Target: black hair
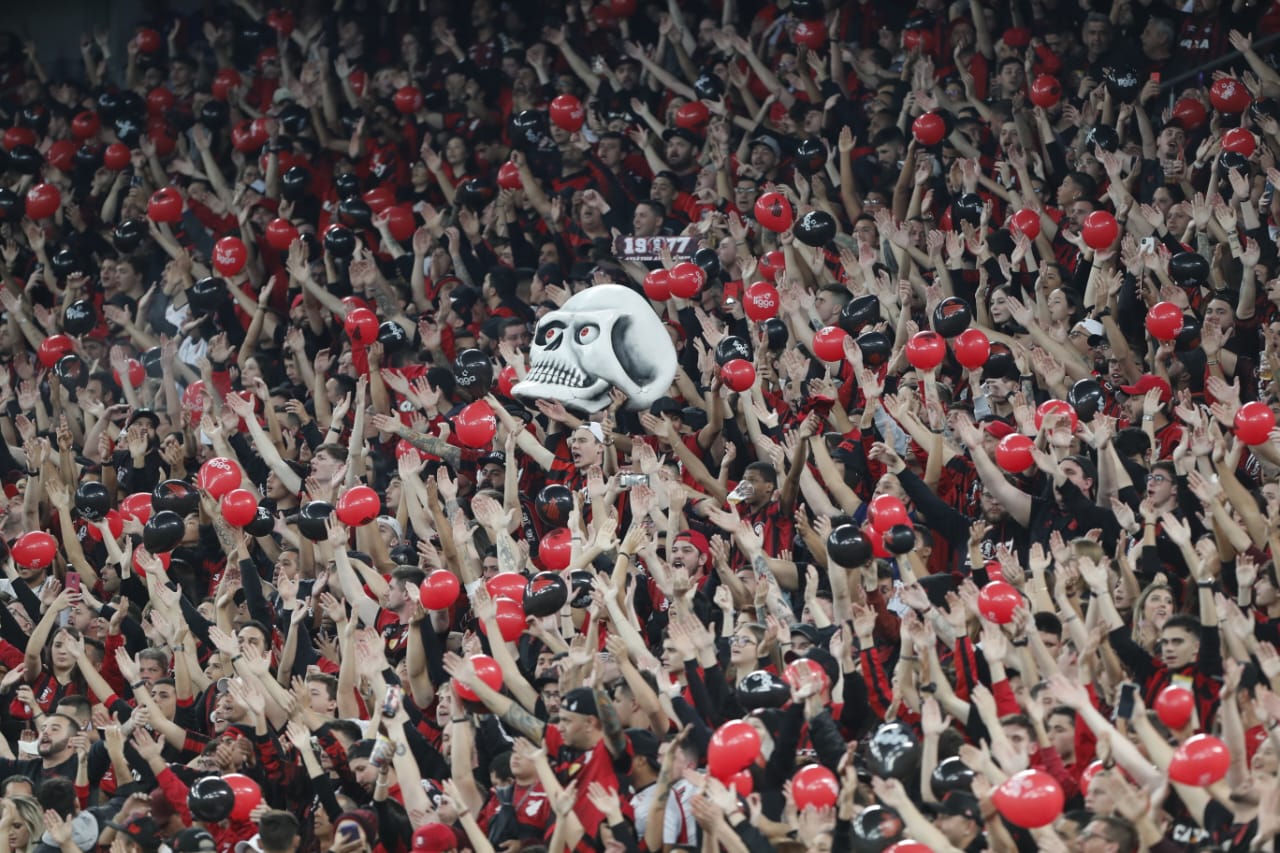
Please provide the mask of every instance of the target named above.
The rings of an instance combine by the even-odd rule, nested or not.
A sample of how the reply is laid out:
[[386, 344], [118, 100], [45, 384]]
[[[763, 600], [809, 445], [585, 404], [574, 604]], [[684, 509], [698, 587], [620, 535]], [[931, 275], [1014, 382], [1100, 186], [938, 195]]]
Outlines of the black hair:
[[41, 782], [36, 792], [36, 797], [43, 809], [55, 811], [61, 818], [68, 819], [75, 814], [78, 809], [78, 799], [74, 784], [72, 780], [60, 777], [52, 777]]

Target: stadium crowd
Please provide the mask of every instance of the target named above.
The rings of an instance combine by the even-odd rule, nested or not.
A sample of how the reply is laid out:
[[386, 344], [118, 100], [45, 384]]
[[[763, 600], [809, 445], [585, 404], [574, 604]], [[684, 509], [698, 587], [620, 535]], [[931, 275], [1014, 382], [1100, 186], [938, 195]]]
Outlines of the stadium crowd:
[[622, 0], [448, 4], [432, 0], [233, 1], [182, 14], [154, 7], [124, 42], [90, 31], [73, 74], [50, 76], [33, 42], [0, 37], [0, 477], [5, 576], [0, 585], [0, 853], [449, 853], [453, 851], [1051, 851], [1274, 850], [1280, 826], [1280, 440], [1275, 413], [1280, 391], [1280, 77], [1270, 50], [1280, 19], [1277, 0], [1081, 1]]

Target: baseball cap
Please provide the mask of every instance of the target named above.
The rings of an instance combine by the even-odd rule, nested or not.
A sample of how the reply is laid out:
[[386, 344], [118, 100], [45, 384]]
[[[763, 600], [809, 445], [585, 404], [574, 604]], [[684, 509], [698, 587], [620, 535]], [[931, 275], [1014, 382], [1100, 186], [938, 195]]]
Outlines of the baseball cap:
[[414, 831], [411, 842], [411, 850], [415, 853], [443, 853], [455, 849], [458, 845], [455, 833], [445, 824], [436, 822], [425, 824]]
[[797, 623], [790, 628], [791, 635], [799, 635], [803, 637], [812, 645], [818, 645], [820, 642], [819, 632], [815, 626], [807, 623]]
[[261, 838], [260, 834], [255, 834], [250, 840], [237, 842], [235, 846], [235, 853], [263, 853]]
[[1097, 346], [1105, 341], [1105, 329], [1101, 322], [1093, 319], [1085, 319], [1076, 323], [1073, 329], [1083, 329], [1088, 339], [1089, 346]]
[[959, 791], [951, 791], [946, 794], [938, 805], [938, 812], [943, 815], [964, 817], [980, 824], [983, 823], [980, 806], [976, 797], [971, 794]]
[[703, 139], [699, 136], [686, 128], [672, 128], [664, 131], [662, 137], [664, 142], [667, 142], [674, 138], [681, 138], [688, 142], [692, 145], [700, 147], [703, 143]]
[[175, 853], [216, 853], [216, 843], [210, 833], [204, 829], [194, 828], [189, 828], [178, 833], [172, 840], [172, 847]]
[[135, 814], [122, 823], [108, 822], [109, 827], [126, 836], [140, 847], [147, 850], [155, 850], [159, 848], [162, 840], [156, 835], [156, 826], [154, 821], [151, 817], [140, 814]]
[[478, 462], [478, 466], [482, 468], [486, 465], [492, 464], [504, 467], [507, 465], [507, 459], [504, 451], [491, 451], [479, 457]]
[[561, 710], [586, 716], [598, 716], [598, 711], [594, 692], [591, 688], [583, 687], [578, 687], [563, 695], [561, 702]]
[[1134, 396], [1144, 395], [1153, 390], [1160, 390], [1160, 402], [1169, 402], [1172, 397], [1172, 391], [1169, 382], [1163, 378], [1150, 374], [1145, 374], [1133, 385], [1121, 386], [1120, 390], [1127, 395]]
[[670, 397], [663, 396], [659, 398], [651, 404], [649, 410], [652, 415], [659, 416], [665, 414], [683, 414], [683, 408], [679, 403]]
[[148, 408], [139, 408], [134, 410], [127, 421], [127, 425], [131, 425], [141, 419], [149, 419], [157, 429], [160, 425], [160, 419], [156, 412]]
[[751, 143], [751, 147], [762, 145], [768, 148], [774, 153], [775, 157], [781, 157], [781, 148], [777, 140], [771, 136], [765, 135], [761, 135], [754, 138]]
[[711, 554], [708, 540], [704, 534], [695, 530], [685, 530], [676, 535], [673, 541], [685, 541], [691, 544], [704, 556], [710, 558]]
[[397, 538], [403, 538], [403, 530], [399, 522], [395, 517], [388, 515], [383, 515], [376, 518], [376, 522], [381, 526], [386, 526], [390, 528]]
[[626, 730], [626, 734], [631, 743], [634, 756], [647, 758], [655, 767], [659, 762], [659, 741], [656, 735], [648, 729], [631, 728]]
[[987, 420], [983, 425], [983, 430], [994, 438], [998, 440], [1016, 432], [1015, 428], [1003, 421], [998, 419]]

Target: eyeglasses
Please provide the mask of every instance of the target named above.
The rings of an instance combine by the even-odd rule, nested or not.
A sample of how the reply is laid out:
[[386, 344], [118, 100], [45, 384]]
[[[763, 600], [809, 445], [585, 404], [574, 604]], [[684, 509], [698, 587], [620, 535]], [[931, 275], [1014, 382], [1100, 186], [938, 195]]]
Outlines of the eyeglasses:
[[1161, 474], [1153, 474], [1148, 477], [1148, 483], [1165, 483], [1170, 482], [1170, 478]]
[[752, 641], [751, 637], [741, 636], [734, 636], [729, 639], [730, 646], [742, 646], [749, 645]]

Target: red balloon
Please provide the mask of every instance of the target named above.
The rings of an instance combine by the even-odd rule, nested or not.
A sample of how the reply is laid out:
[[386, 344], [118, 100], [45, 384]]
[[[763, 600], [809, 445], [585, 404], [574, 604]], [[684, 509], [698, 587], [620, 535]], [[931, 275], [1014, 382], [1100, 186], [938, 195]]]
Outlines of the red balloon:
[[915, 119], [912, 125], [912, 134], [917, 142], [925, 146], [933, 146], [939, 144], [946, 136], [946, 123], [942, 116], [935, 112], [929, 112], [921, 115]]
[[913, 840], [905, 840], [894, 844], [885, 850], [884, 853], [932, 853], [932, 849], [929, 846]]
[[396, 109], [403, 114], [414, 114], [422, 108], [424, 101], [422, 93], [416, 86], [404, 86], [395, 93], [393, 99]]
[[820, 50], [826, 42], [826, 32], [825, 27], [821, 21], [816, 22], [805, 20], [797, 24], [793, 33], [793, 41], [796, 45], [803, 46], [811, 50]]
[[71, 125], [72, 134], [78, 139], [85, 140], [96, 137], [102, 124], [96, 112], [86, 110], [77, 114], [73, 119]]
[[299, 235], [298, 229], [288, 220], [279, 217], [269, 222], [265, 230], [265, 239], [269, 246], [279, 251], [287, 251], [294, 240], [298, 239]]
[[763, 227], [770, 231], [777, 233], [783, 232], [790, 228], [794, 221], [794, 210], [789, 200], [782, 193], [771, 191], [760, 195], [755, 204], [754, 211], [757, 222]]
[[295, 25], [295, 19], [293, 13], [288, 10], [273, 9], [267, 13], [266, 19], [268, 26], [281, 35], [287, 37], [294, 31]]
[[1207, 118], [1207, 111], [1203, 103], [1196, 98], [1187, 97], [1179, 100], [1175, 103], [1172, 112], [1173, 119], [1179, 123], [1183, 129], [1189, 131], [1199, 128]]
[[1078, 416], [1073, 406], [1065, 401], [1057, 400], [1048, 400], [1040, 405], [1036, 410], [1034, 418], [1035, 427], [1039, 431], [1046, 416], [1057, 415], [1066, 415], [1070, 422], [1070, 429], [1073, 435], [1078, 424]]
[[780, 303], [780, 297], [776, 287], [771, 282], [761, 281], [752, 284], [746, 288], [742, 304], [747, 317], [753, 321], [760, 322], [776, 317]]
[[617, 19], [612, 10], [611, 6], [604, 3], [591, 7], [590, 14], [598, 29], [615, 29], [618, 25]]
[[[172, 224], [182, 221], [182, 194], [173, 187], [161, 187], [151, 194], [151, 199], [147, 201], [147, 218], [154, 222], [162, 222]], [[114, 146], [108, 146], [108, 155]], [[125, 165], [128, 165], [128, 156], [125, 156]], [[128, 155], [128, 149], [125, 149], [125, 155]]]
[[1105, 249], [1114, 243], [1119, 233], [1119, 226], [1113, 214], [1103, 210], [1096, 210], [1087, 215], [1081, 228], [1081, 234], [1085, 244], [1096, 250]]
[[687, 299], [696, 296], [706, 282], [706, 272], [696, 264], [687, 261], [676, 264], [669, 272], [670, 287], [672, 295], [680, 298]]
[[1183, 325], [1183, 317], [1181, 309], [1172, 302], [1160, 302], [1150, 308], [1145, 319], [1145, 324], [1148, 331], [1156, 340], [1171, 341], [1176, 339]]
[[155, 53], [161, 50], [163, 42], [160, 33], [153, 29], [149, 28], [140, 28], [135, 37], [135, 42], [140, 52], [147, 53]]
[[1245, 85], [1236, 78], [1220, 78], [1212, 84], [1209, 95], [1212, 106], [1220, 112], [1228, 114], [1242, 113], [1251, 104], [1251, 98]]
[[964, 367], [970, 370], [982, 367], [988, 359], [990, 354], [990, 342], [985, 333], [978, 329], [971, 328], [964, 331], [953, 340], [952, 347], [957, 361]]
[[[105, 518], [110, 532], [114, 539], [118, 539], [123, 533], [123, 519], [117, 510], [111, 509], [106, 513]], [[102, 541], [102, 532], [95, 524], [86, 524], [86, 533], [90, 539], [98, 542]]]
[[243, 480], [243, 474], [239, 465], [235, 460], [224, 457], [214, 457], [203, 463], [198, 472], [197, 483], [200, 488], [208, 493], [215, 499], [219, 499], [224, 495], [240, 487]]
[[756, 378], [756, 372], [753, 364], [745, 359], [734, 359], [725, 363], [721, 368], [721, 378], [728, 387], [734, 391], [740, 393], [752, 388]]
[[813, 339], [813, 346], [814, 354], [824, 362], [837, 363], [844, 359], [844, 343], [849, 334], [842, 328], [834, 325], [825, 327], [815, 332]]
[[505, 162], [499, 168], [497, 175], [497, 184], [501, 189], [514, 190], [518, 190], [523, 188], [519, 167], [515, 163], [509, 162]]
[[355, 344], [366, 346], [377, 340], [379, 323], [376, 314], [368, 308], [355, 308], [348, 313], [344, 321], [344, 328], [351, 341]]
[[242, 77], [235, 68], [224, 68], [217, 71], [212, 81], [211, 90], [213, 97], [218, 100], [226, 101], [232, 89], [242, 84]]
[[1169, 777], [1175, 782], [1198, 787], [1206, 787], [1223, 778], [1229, 768], [1231, 759], [1228, 749], [1222, 740], [1210, 734], [1197, 734], [1188, 739], [1176, 749], [1168, 768]]
[[1043, 74], [1036, 77], [1029, 88], [1028, 95], [1033, 104], [1042, 108], [1048, 109], [1056, 105], [1061, 98], [1062, 90], [1060, 83], [1054, 76]]
[[669, 272], [664, 269], [656, 269], [646, 274], [643, 282], [643, 286], [646, 296], [653, 301], [665, 301], [671, 297], [671, 285]]
[[3, 137], [3, 145], [7, 150], [11, 150], [16, 147], [22, 145], [35, 146], [37, 139], [35, 132], [29, 128], [23, 127], [13, 127], [5, 130]]
[[367, 485], [356, 485], [347, 490], [339, 499], [335, 508], [335, 512], [341, 522], [352, 527], [364, 526], [377, 518], [381, 510], [381, 499], [376, 491]]
[[1061, 814], [1065, 799], [1061, 786], [1050, 774], [1040, 770], [1028, 769], [1009, 777], [992, 792], [992, 799], [997, 809], [1006, 820], [1020, 827], [1032, 829], [1048, 825]]
[[1000, 439], [995, 452], [995, 458], [999, 467], [1006, 472], [1016, 474], [1025, 472], [1035, 464], [1032, 449], [1034, 443], [1031, 438], [1019, 433], [1012, 433]]
[[235, 527], [244, 527], [253, 521], [257, 516], [258, 502], [257, 496], [248, 490], [241, 488], [235, 488], [223, 495], [220, 502], [222, 516], [229, 524]]
[[701, 134], [705, 129], [710, 117], [710, 112], [708, 107], [700, 101], [690, 101], [677, 109], [674, 120], [677, 127], [689, 130]]
[[1228, 130], [1223, 134], [1221, 146], [1223, 150], [1237, 152], [1246, 157], [1251, 157], [1256, 148], [1256, 138], [1253, 133], [1244, 128], [1236, 127]]
[[495, 600], [496, 611], [496, 619], [502, 639], [506, 642], [516, 642], [524, 632], [527, 626], [525, 613], [522, 604], [518, 601], [503, 597]]
[[496, 417], [488, 402], [484, 400], [477, 400], [463, 408], [453, 419], [453, 428], [459, 442], [464, 446], [476, 449], [489, 447], [496, 433]]
[[174, 106], [175, 100], [173, 93], [163, 86], [158, 86], [150, 91], [147, 95], [146, 100], [149, 116], [163, 116], [165, 112]]
[[499, 391], [503, 396], [510, 397], [513, 386], [520, 380], [514, 367], [507, 364], [499, 373], [496, 379], [496, 383]]
[[425, 578], [420, 588], [420, 601], [423, 607], [428, 610], [443, 610], [449, 608], [457, 600], [460, 590], [460, 583], [457, 577], [449, 571], [441, 569], [432, 572]]
[[812, 764], [799, 769], [792, 777], [792, 794], [797, 810], [801, 812], [808, 808], [822, 809], [835, 806], [839, 793], [839, 784], [834, 773], [822, 765]]
[[981, 614], [986, 618], [998, 624], [1007, 624], [1013, 620], [1015, 611], [1021, 603], [1022, 599], [1016, 588], [1004, 580], [994, 580], [988, 582], [978, 593], [978, 607]]
[[191, 412], [203, 410], [204, 405], [204, 398], [205, 388], [203, 380], [195, 380], [184, 389], [182, 401], [184, 408]]
[[492, 598], [504, 597], [514, 600], [521, 600], [529, 579], [521, 573], [513, 571], [502, 571], [490, 578], [485, 584], [486, 589]]
[[43, 531], [31, 531], [20, 535], [11, 548], [11, 554], [16, 564], [20, 567], [30, 569], [38, 569], [46, 567], [52, 562], [57, 552], [57, 543], [53, 536]]
[[214, 247], [212, 262], [215, 269], [222, 275], [228, 277], [234, 276], [243, 270], [248, 258], [247, 248], [241, 239], [235, 236], [227, 236], [218, 240]]
[[[147, 555], [147, 550], [144, 546], [138, 545], [134, 550], [132, 556], [132, 564], [135, 571], [141, 576], [146, 577], [146, 569], [140, 564], [139, 557]], [[171, 552], [161, 552], [152, 554], [161, 564], [163, 569], [167, 572], [171, 564], [172, 556]]]
[[[120, 142], [116, 142], [107, 146], [104, 151], [103, 158], [104, 165], [108, 170], [119, 171], [128, 166], [131, 160], [131, 152], [127, 145]], [[179, 215], [181, 201], [179, 196]], [[150, 216], [150, 205], [147, 212]]]
[[931, 331], [920, 331], [909, 340], [905, 348], [907, 359], [912, 366], [919, 370], [929, 370], [937, 367], [944, 360], [946, 353], [946, 340], [941, 335]]
[[918, 47], [922, 53], [927, 54], [933, 52], [935, 44], [935, 40], [933, 35], [930, 31], [921, 29], [909, 29], [903, 32], [903, 47], [907, 50], [911, 50]]
[[558, 528], [547, 533], [539, 543], [538, 555], [543, 566], [549, 571], [562, 571], [569, 566], [572, 556], [572, 532], [567, 528]]
[[862, 528], [863, 536], [871, 543], [874, 557], [881, 559], [890, 559], [894, 556], [887, 549], [884, 544], [884, 537], [883, 533], [878, 532], [869, 524], [864, 524]]
[[1269, 439], [1269, 435], [1276, 425], [1276, 418], [1274, 413], [1267, 404], [1259, 401], [1253, 401], [1244, 404], [1236, 413], [1234, 421], [1234, 426], [1237, 437], [1248, 445], [1253, 446], [1266, 443]]
[[74, 160], [77, 149], [76, 142], [64, 139], [53, 142], [46, 154], [46, 160], [50, 166], [63, 172], [70, 172], [74, 165]]
[[375, 186], [363, 194], [363, 199], [374, 214], [380, 213], [384, 210], [394, 205], [396, 201], [394, 190], [387, 186]]
[[368, 81], [368, 77], [367, 72], [360, 68], [356, 68], [350, 72], [347, 79], [354, 93], [357, 97], [362, 97], [366, 89]]
[[74, 351], [74, 341], [66, 334], [56, 334], [47, 337], [42, 341], [37, 350], [37, 355], [40, 362], [45, 368], [51, 368], [64, 356]]
[[[477, 654], [470, 657], [477, 678], [495, 692], [500, 692], [503, 684], [503, 675], [499, 664], [494, 658], [483, 654]], [[457, 696], [465, 701], [478, 702], [480, 698], [473, 690], [459, 682], [455, 681], [452, 686]]]
[[723, 782], [753, 764], [760, 755], [761, 743], [759, 734], [751, 724], [743, 720], [731, 720], [722, 724], [715, 732], [709, 742], [707, 754], [707, 766], [711, 775]]
[[801, 658], [794, 661], [786, 667], [783, 677], [785, 682], [794, 689], [802, 683], [805, 671], [822, 685], [823, 689], [830, 689], [830, 678], [817, 662], [808, 658]]
[[25, 206], [27, 216], [34, 220], [44, 219], [53, 216], [60, 206], [61, 196], [59, 189], [54, 185], [46, 183], [40, 183], [30, 188], [27, 193]]
[[585, 112], [581, 102], [576, 96], [569, 94], [561, 94], [552, 100], [549, 109], [550, 120], [558, 127], [570, 133], [578, 131], [585, 122]]
[[620, 18], [626, 18], [634, 15], [636, 8], [636, 0], [609, 0], [609, 6], [614, 15]]
[[1023, 208], [1010, 215], [1008, 222], [1011, 226], [1014, 226], [1031, 240], [1035, 240], [1040, 232], [1040, 216], [1038, 212], [1027, 208]]
[[[141, 387], [146, 377], [145, 369], [139, 360], [134, 358], [129, 358], [127, 361], [127, 372], [129, 384], [136, 389]], [[123, 384], [118, 372], [113, 369], [113, 377], [117, 384]]]
[[733, 775], [727, 780], [724, 781], [725, 786], [732, 789], [739, 796], [748, 796], [754, 791], [754, 781], [749, 768], [746, 768]]
[[243, 822], [248, 821], [251, 813], [262, 801], [262, 792], [257, 782], [242, 774], [235, 773], [224, 775], [223, 779], [230, 785], [234, 795], [234, 805], [230, 816], [232, 820]]
[[1104, 768], [1102, 760], [1094, 760], [1082, 771], [1079, 786], [1081, 795], [1087, 795], [1089, 787], [1093, 780]]
[[386, 222], [388, 232], [394, 240], [403, 242], [410, 239], [418, 227], [412, 211], [402, 205], [396, 205], [387, 208], [378, 216]]
[[353, 296], [345, 296], [341, 301], [345, 311], [349, 313], [359, 309], [373, 311], [370, 305], [363, 297]]
[[914, 527], [903, 501], [893, 495], [883, 494], [873, 498], [869, 507], [867, 517], [878, 538], [882, 538], [882, 534], [897, 525], [905, 525]]
[[775, 281], [778, 273], [785, 270], [785, 255], [783, 251], [779, 250], [774, 250], [765, 254], [758, 263], [758, 268], [760, 273], [765, 280], [771, 281]]
[[152, 510], [152, 498], [151, 494], [144, 492], [129, 494], [121, 501], [120, 510], [123, 517], [134, 520], [144, 525], [150, 517]]
[[1191, 722], [1195, 708], [1195, 696], [1191, 690], [1183, 686], [1175, 684], [1170, 684], [1161, 690], [1153, 705], [1159, 719], [1170, 729], [1175, 732], [1180, 731]]

